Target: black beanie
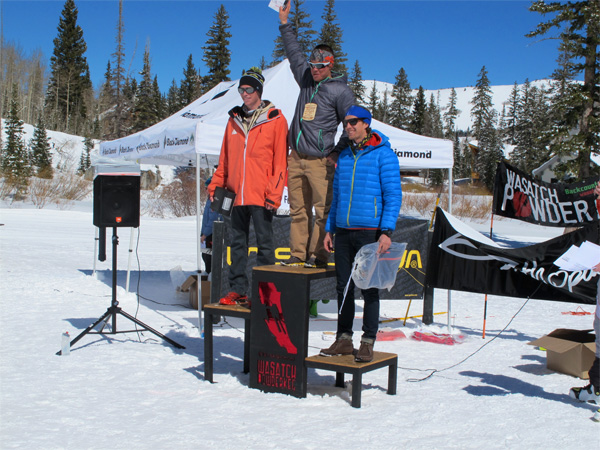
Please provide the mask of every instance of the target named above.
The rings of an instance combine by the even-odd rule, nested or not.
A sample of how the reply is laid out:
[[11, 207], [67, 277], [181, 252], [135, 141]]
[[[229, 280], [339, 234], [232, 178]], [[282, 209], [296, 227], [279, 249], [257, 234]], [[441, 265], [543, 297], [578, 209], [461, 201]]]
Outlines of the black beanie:
[[263, 85], [265, 80], [259, 69], [252, 68], [244, 73], [240, 80], [239, 86], [246, 85], [254, 87], [259, 93], [259, 95], [262, 99]]

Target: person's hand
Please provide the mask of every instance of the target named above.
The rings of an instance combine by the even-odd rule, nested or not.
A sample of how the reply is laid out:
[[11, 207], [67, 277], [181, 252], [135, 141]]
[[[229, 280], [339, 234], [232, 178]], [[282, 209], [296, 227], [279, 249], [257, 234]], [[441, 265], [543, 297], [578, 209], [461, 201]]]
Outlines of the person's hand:
[[326, 234], [323, 242], [325, 250], [329, 252], [330, 253], [334, 250], [333, 241], [333, 239], [331, 233], [327, 232]]
[[212, 203], [214, 200], [214, 195], [209, 195], [209, 198]]
[[206, 236], [205, 235], [201, 235], [201, 238], [200, 239], [202, 244], [206, 239]]
[[379, 244], [377, 252], [379, 254], [383, 253], [387, 251], [391, 245], [391, 238], [383, 234], [379, 237], [378, 242]]
[[339, 157], [339, 153], [335, 152], [333, 153], [331, 153], [326, 157], [328, 162], [333, 166], [335, 166]]
[[600, 181], [599, 181], [594, 190], [594, 194], [597, 196], [600, 196]]
[[291, 8], [291, 1], [288, 0], [286, 5], [284, 7], [280, 7], [279, 10], [279, 17], [281, 24], [287, 24], [288, 20], [289, 13]]
[[600, 273], [600, 263], [598, 264], [591, 269], [598, 273]]
[[265, 202], [265, 208], [270, 211], [275, 209], [273, 205], [267, 202]]

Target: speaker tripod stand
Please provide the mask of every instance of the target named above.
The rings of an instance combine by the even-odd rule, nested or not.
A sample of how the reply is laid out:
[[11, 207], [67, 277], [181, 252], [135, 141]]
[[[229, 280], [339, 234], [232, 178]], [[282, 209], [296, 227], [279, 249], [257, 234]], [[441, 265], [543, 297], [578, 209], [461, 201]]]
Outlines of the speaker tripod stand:
[[[112, 296], [111, 305], [104, 314], [71, 341], [70, 345], [71, 347], [83, 337], [87, 334], [112, 334], [137, 332], [146, 330], [152, 333], [166, 341], [175, 347], [181, 349], [185, 349], [185, 347], [172, 340], [124, 311], [118, 306], [117, 295], [117, 248], [118, 244], [117, 227], [113, 227], [112, 246]], [[142, 329], [119, 331], [117, 329], [117, 315], [123, 316], [141, 327]], [[103, 332], [104, 327], [108, 324], [109, 320], [111, 321], [111, 332]], [[100, 331], [93, 331], [96, 326], [104, 322]], [[62, 350], [56, 353], [57, 356], [62, 354]]]

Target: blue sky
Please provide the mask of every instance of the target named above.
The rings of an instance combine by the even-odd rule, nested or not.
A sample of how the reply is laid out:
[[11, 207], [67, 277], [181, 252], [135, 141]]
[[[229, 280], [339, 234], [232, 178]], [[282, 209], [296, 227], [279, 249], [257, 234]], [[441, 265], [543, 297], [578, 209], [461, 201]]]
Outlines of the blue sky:
[[[343, 49], [348, 55], [348, 66], [353, 67], [355, 59], [360, 62], [364, 79], [393, 82], [400, 68], [404, 67], [412, 87], [423, 86], [426, 90], [475, 85], [481, 66], [486, 66], [492, 85], [505, 85], [549, 77], [556, 66], [558, 40], [524, 38], [543, 19], [540, 14], [527, 11], [530, 1], [398, 1], [336, 0], [335, 5], [338, 22], [343, 30]], [[270, 62], [274, 39], [278, 36], [279, 15], [268, 7], [268, 0], [212, 1], [197, 0], [179, 1], [125, 0], [123, 9], [125, 32], [126, 69], [135, 74], [141, 70], [144, 47], [149, 43], [153, 75], [157, 75], [161, 91], [167, 91], [173, 79], [179, 82], [189, 54], [202, 75], [208, 73], [201, 59], [206, 37], [220, 3], [224, 5], [230, 17], [231, 79], [237, 79], [245, 68], [258, 64], [263, 55]], [[4, 39], [17, 44], [26, 56], [38, 48], [49, 62], [64, 1], [0, 0]], [[118, 2], [114, 0], [75, 0], [79, 11], [78, 22], [83, 29], [88, 49], [86, 55], [95, 87], [101, 83], [107, 63], [115, 49], [115, 33], [118, 15]], [[325, 1], [306, 0], [304, 6], [313, 21], [313, 29], [320, 31]]]

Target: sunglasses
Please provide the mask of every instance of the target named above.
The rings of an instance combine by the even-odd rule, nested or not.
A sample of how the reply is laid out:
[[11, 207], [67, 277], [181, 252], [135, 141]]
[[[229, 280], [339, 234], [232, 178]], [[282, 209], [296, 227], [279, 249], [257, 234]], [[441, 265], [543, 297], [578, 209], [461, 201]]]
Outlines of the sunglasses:
[[245, 87], [247, 88], [238, 87], [238, 91], [241, 95], [244, 92], [248, 93], [246, 94], [251, 94], [255, 92], [257, 90], [253, 87]]
[[363, 120], [363, 118], [353, 118], [351, 119], [344, 119], [343, 122], [345, 128], [349, 123], [352, 126], [356, 126], [358, 122]]
[[311, 68], [322, 69], [327, 66], [330, 65], [330, 62], [324, 63], [317, 63], [309, 62], [309, 66], [310, 64]]

